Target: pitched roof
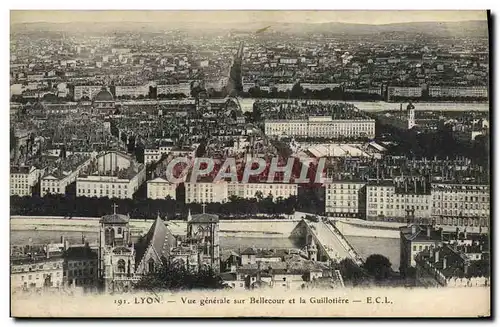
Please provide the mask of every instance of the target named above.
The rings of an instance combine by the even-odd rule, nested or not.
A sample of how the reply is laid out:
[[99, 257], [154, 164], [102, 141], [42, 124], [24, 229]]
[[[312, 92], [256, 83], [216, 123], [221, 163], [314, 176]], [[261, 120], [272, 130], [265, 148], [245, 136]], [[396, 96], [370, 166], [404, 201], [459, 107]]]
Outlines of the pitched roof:
[[250, 247], [246, 249], [242, 252], [241, 251], [241, 255], [256, 255], [257, 253], [257, 252], [254, 248]]
[[174, 246], [176, 242], [175, 238], [171, 232], [166, 226], [164, 221], [159, 217], [157, 218], [143, 239], [140, 243], [136, 245], [136, 265], [138, 265], [143, 258], [148, 248], [151, 246], [158, 256], [163, 256], [167, 257], [170, 253], [170, 249]]
[[97, 259], [97, 251], [88, 247], [84, 246], [77, 246], [79, 247], [73, 246], [75, 247], [70, 247], [65, 251], [64, 256], [66, 259], [70, 260], [91, 259]]
[[[402, 236], [408, 240], [413, 241], [441, 241], [441, 231], [434, 228], [434, 227], [430, 226], [414, 224], [410, 226], [405, 226], [400, 228], [400, 232]], [[428, 236], [427, 232], [427, 228], [430, 228], [430, 236]], [[414, 233], [411, 226], [415, 226]]]
[[217, 223], [219, 222], [219, 218], [218, 215], [213, 214], [201, 213], [203, 214], [198, 214], [192, 215], [192, 219], [188, 222], [191, 223]]
[[128, 216], [120, 214], [109, 214], [111, 215], [106, 215], [101, 218], [100, 223], [106, 223], [110, 224], [115, 223], [128, 223], [130, 218]]

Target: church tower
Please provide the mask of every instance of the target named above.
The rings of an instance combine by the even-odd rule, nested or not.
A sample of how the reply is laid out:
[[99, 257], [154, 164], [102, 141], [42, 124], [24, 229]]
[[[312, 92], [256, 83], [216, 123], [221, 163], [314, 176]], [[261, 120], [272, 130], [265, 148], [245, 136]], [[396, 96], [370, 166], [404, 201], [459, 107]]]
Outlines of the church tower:
[[313, 261], [317, 261], [318, 251], [316, 245], [314, 241], [312, 241], [310, 245], [309, 244], [307, 251], [308, 249], [308, 256], [309, 260]]
[[408, 129], [412, 129], [415, 125], [415, 107], [410, 101], [407, 107], [407, 115], [408, 125]]
[[118, 214], [116, 212], [116, 205], [114, 205], [113, 214], [103, 216], [100, 221], [99, 250], [99, 258], [98, 265], [99, 277], [105, 292], [126, 292], [131, 288], [135, 270], [135, 251], [131, 240], [129, 222], [129, 216]]
[[203, 213], [194, 215], [193, 216], [189, 210], [188, 219], [188, 234], [187, 236], [189, 241], [193, 244], [195, 244], [199, 253], [199, 266], [202, 268], [211, 267], [217, 274], [220, 270], [220, 257], [219, 234], [219, 219], [218, 215], [210, 214], [206, 213], [205, 210], [206, 204], [203, 204]]

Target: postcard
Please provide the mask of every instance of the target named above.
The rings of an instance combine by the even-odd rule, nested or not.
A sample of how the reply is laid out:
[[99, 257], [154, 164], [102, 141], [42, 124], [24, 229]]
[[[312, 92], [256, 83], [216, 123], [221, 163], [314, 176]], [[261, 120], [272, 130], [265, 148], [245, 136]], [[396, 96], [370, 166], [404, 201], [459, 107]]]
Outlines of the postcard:
[[354, 317], [491, 317], [490, 180], [489, 11], [11, 11], [10, 56], [10, 278], [11, 317]]

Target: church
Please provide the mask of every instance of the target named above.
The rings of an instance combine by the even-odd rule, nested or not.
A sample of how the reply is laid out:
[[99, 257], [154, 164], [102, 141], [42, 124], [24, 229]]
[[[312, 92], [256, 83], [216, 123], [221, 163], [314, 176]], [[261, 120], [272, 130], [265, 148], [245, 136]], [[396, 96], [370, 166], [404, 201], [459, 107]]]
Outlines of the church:
[[109, 293], [118, 292], [126, 292], [133, 288], [135, 282], [139, 281], [143, 276], [153, 271], [165, 263], [180, 265], [195, 271], [212, 268], [216, 273], [220, 272], [219, 220], [217, 215], [204, 213], [192, 215], [190, 210], [187, 217], [186, 233], [182, 235], [174, 235], [168, 227], [168, 222], [163, 220], [158, 216], [146, 234], [134, 243], [131, 236], [130, 221], [129, 215], [117, 214], [115, 205], [113, 214], [103, 216], [100, 220], [99, 251], [98, 269], [99, 273], [99, 280], [104, 291]]

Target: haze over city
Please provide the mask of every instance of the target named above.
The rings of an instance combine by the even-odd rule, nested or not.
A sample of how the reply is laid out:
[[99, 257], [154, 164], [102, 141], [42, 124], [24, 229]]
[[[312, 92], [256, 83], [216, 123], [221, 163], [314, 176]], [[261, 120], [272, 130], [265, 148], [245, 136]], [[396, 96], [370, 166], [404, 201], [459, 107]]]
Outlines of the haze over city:
[[[192, 289], [293, 291], [398, 287], [439, 290], [445, 287], [489, 289], [490, 277], [491, 168], [490, 163], [490, 58], [487, 11], [211, 11], [207, 12], [107, 11], [19, 11], [11, 13], [10, 66], [10, 166], [11, 286], [14, 294], [32, 294], [44, 306], [43, 292], [78, 292], [121, 294], [152, 289], [166, 291]], [[348, 299], [325, 297], [313, 304], [346, 304]], [[261, 304], [276, 304], [272, 298], [257, 297]]]

